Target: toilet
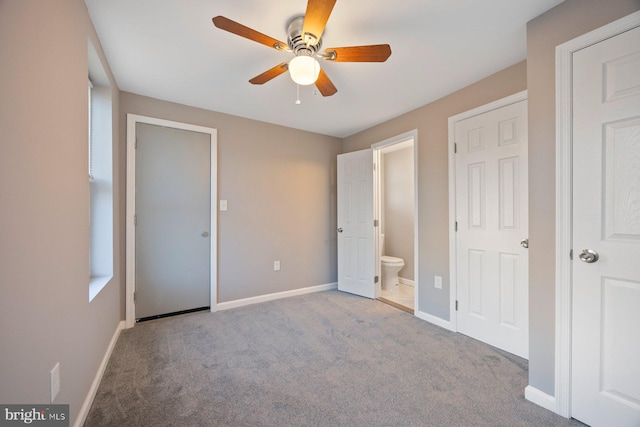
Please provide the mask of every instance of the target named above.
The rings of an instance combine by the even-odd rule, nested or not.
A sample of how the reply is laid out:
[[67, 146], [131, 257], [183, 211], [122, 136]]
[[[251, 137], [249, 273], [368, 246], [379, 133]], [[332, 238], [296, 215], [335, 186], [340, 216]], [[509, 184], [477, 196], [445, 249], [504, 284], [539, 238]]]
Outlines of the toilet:
[[382, 283], [381, 281], [382, 290], [394, 292], [398, 291], [399, 285], [398, 273], [405, 266], [404, 260], [401, 258], [385, 255], [384, 236], [382, 233], [380, 236], [380, 244], [382, 256], [381, 257], [381, 267]]

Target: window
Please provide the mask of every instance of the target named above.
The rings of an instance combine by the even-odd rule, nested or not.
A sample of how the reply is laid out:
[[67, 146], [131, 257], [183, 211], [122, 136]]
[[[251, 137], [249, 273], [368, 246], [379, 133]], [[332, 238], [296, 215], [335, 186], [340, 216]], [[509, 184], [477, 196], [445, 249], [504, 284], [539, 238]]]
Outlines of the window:
[[88, 173], [90, 200], [90, 242], [89, 253], [90, 264], [89, 297], [90, 301], [103, 289], [113, 276], [113, 234], [114, 230], [113, 199], [113, 165], [112, 104], [110, 84], [100, 60], [91, 42], [88, 40], [89, 56], [88, 112]]

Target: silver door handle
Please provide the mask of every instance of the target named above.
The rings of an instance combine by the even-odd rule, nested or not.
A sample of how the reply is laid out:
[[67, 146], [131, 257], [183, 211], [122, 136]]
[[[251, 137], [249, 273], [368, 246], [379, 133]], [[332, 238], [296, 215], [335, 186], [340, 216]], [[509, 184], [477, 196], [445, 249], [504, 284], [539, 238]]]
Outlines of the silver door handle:
[[337, 227], [337, 232], [342, 233], [343, 232], [343, 228], [339, 227], [338, 229]]
[[201, 236], [204, 237], [208, 237], [209, 235], [210, 234], [206, 231], [202, 232]]
[[586, 263], [593, 263], [599, 260], [599, 255], [596, 251], [589, 249], [584, 249], [579, 255], [580, 260]]
[[524, 239], [520, 242], [520, 245], [524, 248], [528, 248], [529, 246], [528, 238]]

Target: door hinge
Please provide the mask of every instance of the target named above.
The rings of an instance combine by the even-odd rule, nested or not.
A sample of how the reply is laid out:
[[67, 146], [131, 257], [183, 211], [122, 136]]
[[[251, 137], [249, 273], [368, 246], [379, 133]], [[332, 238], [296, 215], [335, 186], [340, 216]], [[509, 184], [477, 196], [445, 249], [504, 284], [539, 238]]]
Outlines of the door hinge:
[[376, 171], [376, 163], [373, 163], [373, 171]]
[[376, 219], [374, 219], [373, 223], [374, 227], [378, 227], [379, 223], [380, 222]]
[[456, 300], [455, 303], [455, 311], [458, 311], [458, 300]]
[[570, 260], [573, 260], [573, 249], [571, 249], [569, 254], [570, 258]]
[[137, 224], [137, 214], [134, 214], [134, 219], [133, 217], [134, 226], [138, 225]]
[[454, 143], [454, 154], [458, 153], [457, 152], [457, 143]]
[[134, 141], [134, 149], [137, 149], [137, 138], [135, 138]]
[[378, 283], [379, 279], [379, 276], [374, 276], [374, 283]]
[[458, 223], [459, 222], [455, 221], [455, 232], [459, 231], [458, 230]]
[[133, 299], [134, 305], [137, 301], [137, 294], [134, 290], [133, 297]]

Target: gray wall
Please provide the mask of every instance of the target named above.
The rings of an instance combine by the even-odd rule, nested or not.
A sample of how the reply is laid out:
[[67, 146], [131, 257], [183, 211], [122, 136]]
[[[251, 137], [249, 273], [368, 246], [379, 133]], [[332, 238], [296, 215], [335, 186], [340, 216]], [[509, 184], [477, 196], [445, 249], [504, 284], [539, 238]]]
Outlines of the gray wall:
[[383, 195], [384, 201], [384, 227], [386, 255], [397, 257], [404, 259], [405, 265], [398, 275], [404, 279], [414, 280], [414, 175], [413, 171], [414, 165], [413, 147], [409, 147], [383, 154], [384, 191]]
[[528, 41], [527, 80], [529, 99], [529, 174], [536, 179], [529, 179], [529, 226], [530, 247], [529, 251], [530, 273], [530, 350], [529, 377], [530, 385], [550, 395], [554, 395], [555, 309], [555, 105], [555, 47], [563, 43], [640, 9], [640, 0], [568, 0], [532, 21], [527, 25]]
[[[526, 89], [526, 63], [523, 61], [443, 98], [399, 117], [344, 139], [344, 151], [348, 152], [366, 148], [377, 142], [393, 137], [414, 129], [418, 130], [418, 172], [419, 235], [420, 257], [419, 264], [420, 296], [419, 307], [422, 311], [449, 321], [449, 254], [448, 213], [448, 118], [481, 105]], [[443, 290], [434, 289], [434, 275], [443, 276]]]
[[[218, 213], [218, 302], [226, 302], [238, 299], [337, 282], [336, 199], [336, 159], [342, 148], [340, 139], [279, 126], [122, 92], [120, 100], [122, 157], [124, 163], [126, 112], [216, 128], [218, 132], [218, 198], [228, 200], [228, 211]], [[281, 271], [273, 272], [274, 260], [281, 260]]]
[[[76, 417], [120, 319], [124, 319], [124, 209], [125, 169], [124, 114], [129, 112], [214, 127], [219, 130], [219, 197], [229, 200], [229, 210], [219, 216], [220, 302], [336, 281], [335, 202], [335, 156], [342, 151], [353, 151], [417, 128], [418, 145], [421, 310], [449, 320], [447, 145], [447, 118], [527, 88], [529, 92], [530, 172], [537, 180], [530, 180], [530, 384], [546, 393], [554, 394], [554, 257], [554, 210], [555, 127], [554, 46], [639, 9], [639, 0], [569, 0], [528, 23], [528, 59], [439, 100], [343, 140], [312, 134], [124, 93], [120, 94], [111, 75], [114, 125], [114, 218], [114, 278], [90, 304], [88, 300], [89, 254], [89, 195], [87, 177], [87, 110], [86, 93], [88, 36], [97, 48], [105, 68], [109, 70], [82, 0], [0, 0], [0, 259], [0, 403], [47, 403], [49, 399], [49, 370], [59, 361], [61, 365], [61, 391], [56, 402], [70, 403], [72, 422]], [[433, 288], [433, 275], [443, 275], [443, 290]], [[272, 261], [282, 260], [282, 272], [272, 272]]]
[[[0, 5], [0, 344], [0, 403], [49, 403], [49, 372], [58, 361], [61, 367], [61, 390], [55, 403], [69, 403], [72, 423], [76, 417], [119, 322], [123, 270], [121, 246], [122, 234], [114, 233], [115, 252], [114, 277], [91, 303], [88, 294], [89, 268], [89, 193], [87, 167], [87, 80], [88, 76], [87, 39], [91, 37], [107, 71], [107, 65], [82, 0], [46, 1], [36, 0], [2, 1]], [[109, 71], [112, 88], [114, 127], [113, 135], [117, 136], [118, 89]], [[114, 168], [118, 168], [118, 145], [114, 144]], [[119, 212], [119, 200], [116, 192], [114, 211]], [[123, 219], [114, 215], [117, 230]]]

